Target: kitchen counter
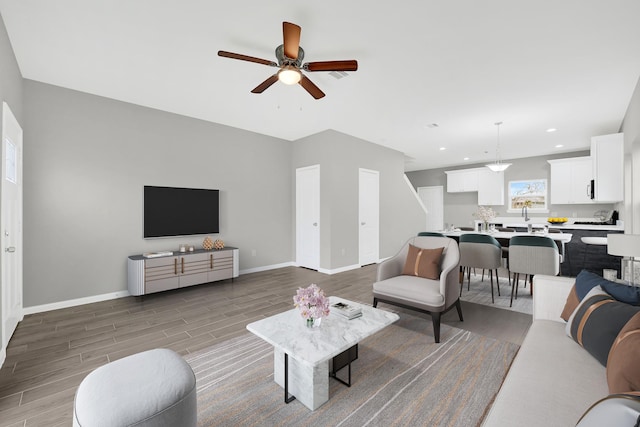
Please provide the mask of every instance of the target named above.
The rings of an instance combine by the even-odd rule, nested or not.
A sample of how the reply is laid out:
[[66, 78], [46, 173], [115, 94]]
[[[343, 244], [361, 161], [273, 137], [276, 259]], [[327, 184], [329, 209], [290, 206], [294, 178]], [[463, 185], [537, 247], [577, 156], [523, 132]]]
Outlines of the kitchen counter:
[[496, 217], [491, 223], [499, 224], [503, 227], [518, 228], [527, 228], [530, 223], [535, 228], [543, 228], [546, 224], [551, 228], [562, 230], [590, 230], [605, 231], [624, 232], [624, 225], [591, 225], [573, 224], [573, 221], [577, 221], [581, 222], [586, 221], [596, 221], [592, 218], [570, 218], [568, 222], [564, 224], [560, 224], [552, 225], [546, 221], [546, 217], [542, 218], [538, 217], [531, 217], [530, 221], [526, 222], [520, 217]]

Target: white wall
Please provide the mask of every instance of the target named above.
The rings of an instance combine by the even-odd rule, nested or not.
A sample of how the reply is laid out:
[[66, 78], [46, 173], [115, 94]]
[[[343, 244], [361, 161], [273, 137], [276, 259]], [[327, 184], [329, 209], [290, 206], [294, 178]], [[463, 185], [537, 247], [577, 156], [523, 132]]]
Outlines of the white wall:
[[339, 132], [329, 130], [301, 139], [293, 144], [293, 169], [320, 163], [321, 177], [321, 255], [320, 263], [322, 269], [333, 270], [358, 264], [359, 260], [358, 235], [359, 168], [375, 170], [380, 172], [380, 258], [393, 256], [404, 241], [422, 231], [426, 220], [425, 215], [404, 180], [404, 154]]

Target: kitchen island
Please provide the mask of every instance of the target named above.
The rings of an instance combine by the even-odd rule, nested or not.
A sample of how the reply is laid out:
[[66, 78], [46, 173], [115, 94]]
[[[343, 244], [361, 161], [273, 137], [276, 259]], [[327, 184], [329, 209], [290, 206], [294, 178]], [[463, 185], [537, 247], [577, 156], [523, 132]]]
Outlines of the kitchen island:
[[[546, 225], [553, 229], [572, 234], [572, 239], [565, 246], [565, 258], [561, 266], [561, 275], [575, 277], [582, 269], [586, 269], [599, 275], [603, 275], [603, 269], [610, 269], [617, 270], [620, 279], [621, 257], [607, 254], [607, 246], [587, 245], [581, 241], [582, 237], [605, 237], [609, 234], [618, 233], [624, 233], [624, 227], [619, 225], [581, 224], [573, 224], [574, 218], [564, 224], [549, 224], [545, 218], [533, 217], [526, 221], [520, 217], [499, 217], [492, 221], [496, 226], [513, 228], [517, 231], [526, 231], [529, 223], [534, 230], [542, 228]], [[581, 218], [581, 221], [590, 220]]]

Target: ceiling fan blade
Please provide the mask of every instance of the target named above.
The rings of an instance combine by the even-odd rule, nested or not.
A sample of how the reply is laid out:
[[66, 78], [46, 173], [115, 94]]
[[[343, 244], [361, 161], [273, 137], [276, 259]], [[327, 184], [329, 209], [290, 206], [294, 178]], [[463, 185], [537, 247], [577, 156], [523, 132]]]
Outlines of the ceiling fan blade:
[[304, 69], [310, 72], [321, 71], [357, 71], [358, 67], [358, 64], [356, 60], [343, 60], [339, 61], [334, 61], [312, 62], [307, 63], [303, 65]]
[[261, 64], [275, 67], [279, 65], [276, 62], [250, 56], [234, 53], [220, 50], [218, 52], [218, 56], [234, 59], [242, 60]]
[[300, 39], [301, 29], [298, 25], [291, 23], [287, 22], [283, 22], [283, 29], [284, 51], [285, 56], [291, 59], [297, 60], [298, 56]]
[[309, 79], [305, 76], [303, 75], [299, 83], [308, 93], [316, 99], [319, 99], [325, 96], [325, 94]]
[[278, 81], [278, 76], [279, 75], [275, 74], [268, 78], [250, 92], [258, 94], [263, 92], [277, 81]]

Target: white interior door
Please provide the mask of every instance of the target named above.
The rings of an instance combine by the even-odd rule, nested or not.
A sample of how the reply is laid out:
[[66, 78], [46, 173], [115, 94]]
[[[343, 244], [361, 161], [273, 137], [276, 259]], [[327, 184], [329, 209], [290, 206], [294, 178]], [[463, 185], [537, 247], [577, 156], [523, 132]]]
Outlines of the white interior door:
[[0, 223], [2, 250], [0, 258], [1, 302], [1, 334], [0, 365], [4, 361], [7, 345], [18, 323], [23, 317], [22, 288], [22, 147], [22, 129], [7, 104], [3, 102], [2, 121], [2, 162], [0, 166], [2, 173], [0, 188], [1, 194], [0, 205]]
[[296, 263], [300, 266], [316, 270], [320, 268], [320, 165], [316, 165], [308, 167], [300, 168], [296, 169]]
[[359, 263], [361, 266], [379, 262], [379, 172], [360, 168], [359, 171]]
[[418, 194], [424, 205], [427, 210], [426, 219], [426, 226], [425, 231], [430, 231], [443, 230], [444, 228], [443, 221], [444, 223], [443, 212], [443, 186], [430, 186], [428, 187], [418, 187]]

